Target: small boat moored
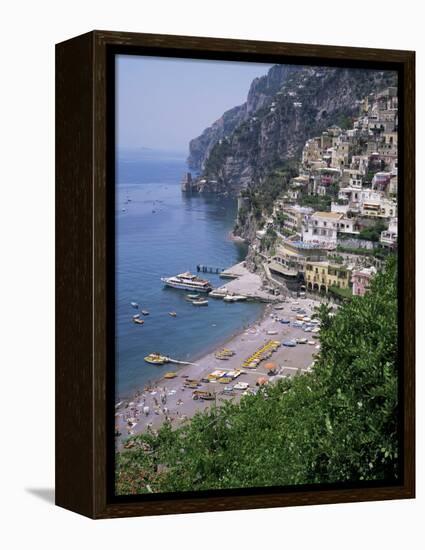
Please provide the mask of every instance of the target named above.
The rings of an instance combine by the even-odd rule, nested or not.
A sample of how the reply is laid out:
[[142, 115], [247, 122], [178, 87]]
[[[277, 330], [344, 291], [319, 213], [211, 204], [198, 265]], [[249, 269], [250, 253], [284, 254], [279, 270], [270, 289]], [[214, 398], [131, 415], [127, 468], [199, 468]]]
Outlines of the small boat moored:
[[177, 315], [178, 314], [174, 311], [170, 312], [169, 311], [169, 315], [173, 317], [176, 317]]
[[162, 365], [169, 362], [169, 357], [162, 355], [158, 353], [152, 353], [147, 356], [144, 357], [144, 361], [150, 364], [158, 365]]
[[228, 295], [224, 296], [223, 301], [231, 303], [241, 301], [243, 301], [247, 299], [247, 297], [242, 295], [230, 294], [226, 294]]
[[145, 310], [141, 310], [141, 313], [145, 316], [149, 315], [149, 311]]
[[138, 303], [133, 301], [132, 303], [131, 301], [131, 305], [132, 307], [137, 309], [139, 306], [139, 304]]
[[208, 300], [204, 299], [196, 299], [198, 300], [193, 300], [192, 303], [193, 306], [208, 306]]
[[136, 324], [142, 324], [140, 325], [144, 324], [144, 320], [143, 320], [138, 317], [133, 317], [133, 322]]
[[206, 400], [211, 400], [215, 399], [215, 397], [214, 393], [208, 391], [202, 390], [195, 390], [192, 394], [192, 399], [197, 400], [197, 399]]
[[196, 300], [200, 298], [200, 294], [189, 294], [185, 297], [190, 301]]

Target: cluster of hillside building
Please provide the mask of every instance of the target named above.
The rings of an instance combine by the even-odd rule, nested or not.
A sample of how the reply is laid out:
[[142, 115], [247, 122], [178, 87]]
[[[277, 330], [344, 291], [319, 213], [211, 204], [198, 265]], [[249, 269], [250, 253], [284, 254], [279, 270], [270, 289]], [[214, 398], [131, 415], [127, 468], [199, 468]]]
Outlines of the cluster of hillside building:
[[[311, 291], [327, 292], [337, 289], [357, 295], [364, 295], [379, 266], [376, 251], [384, 249], [387, 253], [397, 249], [398, 139], [397, 127], [398, 121], [397, 88], [388, 88], [380, 93], [372, 94], [359, 102], [359, 116], [353, 121], [352, 128], [348, 129], [332, 126], [318, 136], [308, 140], [304, 146], [298, 176], [292, 179], [282, 196], [275, 202], [273, 213], [263, 229], [257, 232], [258, 241], [263, 239], [268, 229], [273, 228], [277, 236], [275, 254], [267, 261], [270, 272], [278, 277], [283, 277], [289, 285], [302, 286]], [[378, 236], [368, 237], [368, 231], [380, 228]]]

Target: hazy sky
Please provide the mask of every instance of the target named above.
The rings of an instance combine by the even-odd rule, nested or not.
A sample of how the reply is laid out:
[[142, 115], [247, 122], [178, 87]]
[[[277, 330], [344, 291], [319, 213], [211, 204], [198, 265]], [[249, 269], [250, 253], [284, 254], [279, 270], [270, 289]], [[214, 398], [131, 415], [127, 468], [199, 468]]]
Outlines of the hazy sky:
[[271, 65], [256, 63], [178, 59], [128, 55], [119, 55], [116, 59], [117, 91], [117, 144], [119, 149], [146, 147], [158, 149], [187, 152], [190, 139], [199, 135], [204, 129], [221, 116], [224, 111], [244, 102], [253, 79], [266, 73]]

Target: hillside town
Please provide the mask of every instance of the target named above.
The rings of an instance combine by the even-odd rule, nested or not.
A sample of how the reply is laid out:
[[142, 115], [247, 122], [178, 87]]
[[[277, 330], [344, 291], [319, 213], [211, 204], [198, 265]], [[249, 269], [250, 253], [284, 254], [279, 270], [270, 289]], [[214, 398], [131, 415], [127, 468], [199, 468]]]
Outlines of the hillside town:
[[[390, 87], [378, 93], [371, 94], [358, 102], [359, 115], [348, 123], [346, 128], [331, 126], [320, 135], [307, 140], [303, 149], [297, 176], [282, 186], [282, 192], [274, 202], [272, 213], [257, 231], [251, 245], [253, 252], [260, 258], [270, 281], [294, 291], [315, 293], [339, 299], [365, 294], [373, 277], [382, 267], [388, 255], [393, 254], [397, 248], [397, 194], [398, 186], [397, 145], [398, 104], [396, 87]], [[244, 195], [239, 198], [239, 208], [244, 208]]]

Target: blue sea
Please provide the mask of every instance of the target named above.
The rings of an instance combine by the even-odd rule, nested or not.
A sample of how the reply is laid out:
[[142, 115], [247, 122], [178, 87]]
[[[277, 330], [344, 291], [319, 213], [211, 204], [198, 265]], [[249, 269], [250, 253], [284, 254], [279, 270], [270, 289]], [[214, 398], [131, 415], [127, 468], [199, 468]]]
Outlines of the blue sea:
[[[138, 152], [121, 152], [117, 161], [116, 215], [116, 391], [118, 399], [130, 397], [135, 390], [158, 378], [171, 367], [148, 365], [143, 359], [145, 355], [157, 351], [183, 361], [192, 361], [204, 353], [213, 349], [262, 315], [263, 305], [253, 303], [227, 303], [210, 298], [208, 307], [197, 308], [185, 300], [186, 292], [165, 287], [159, 278], [189, 271], [196, 273], [197, 264], [226, 268], [244, 259], [247, 252], [246, 245], [234, 242], [229, 237], [235, 218], [237, 206], [235, 198], [225, 198], [212, 195], [186, 195], [181, 192], [180, 181], [187, 168], [184, 155], [142, 150]], [[148, 310], [144, 325], [133, 324], [131, 317], [142, 309]], [[226, 282], [217, 275], [201, 274], [216, 287]], [[170, 317], [169, 311], [177, 311], [177, 318]], [[139, 310], [132, 308], [131, 302], [139, 303]]]

